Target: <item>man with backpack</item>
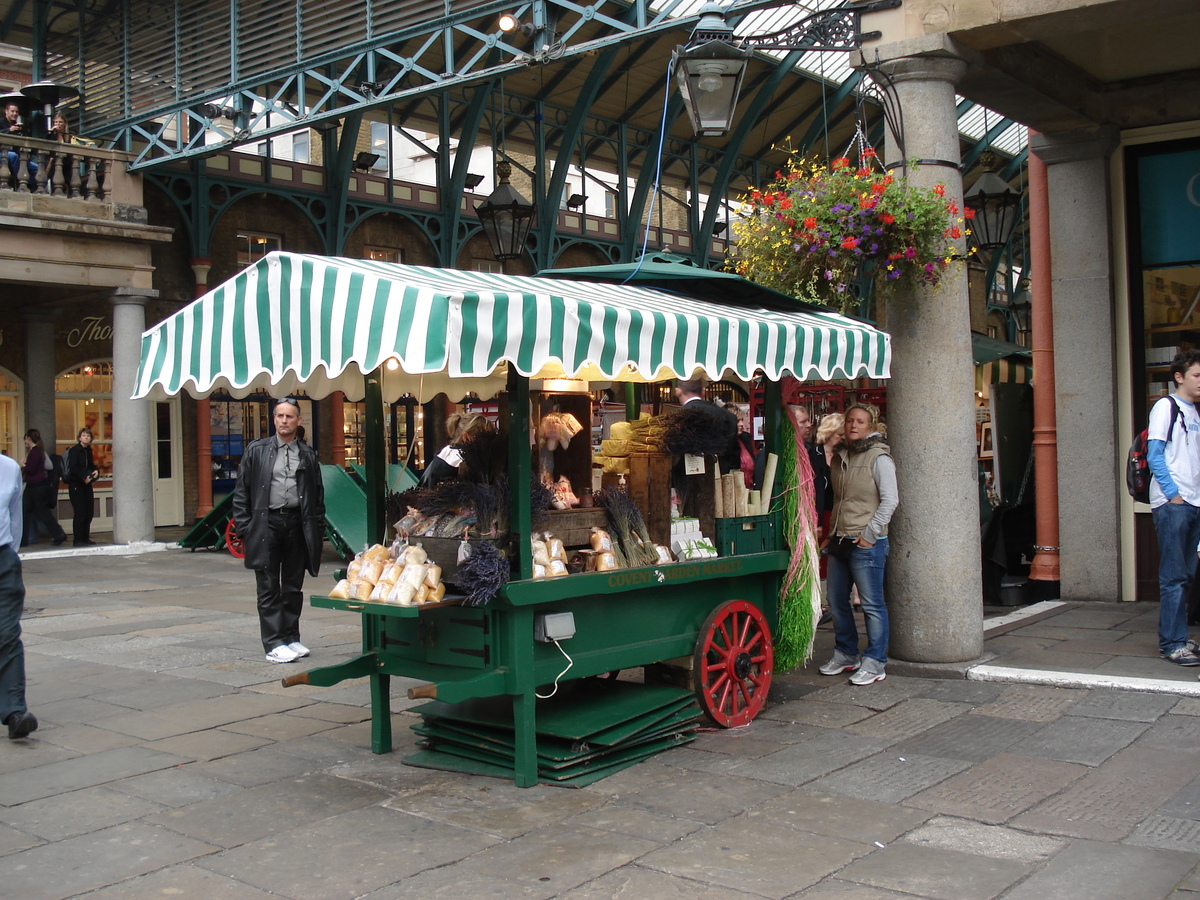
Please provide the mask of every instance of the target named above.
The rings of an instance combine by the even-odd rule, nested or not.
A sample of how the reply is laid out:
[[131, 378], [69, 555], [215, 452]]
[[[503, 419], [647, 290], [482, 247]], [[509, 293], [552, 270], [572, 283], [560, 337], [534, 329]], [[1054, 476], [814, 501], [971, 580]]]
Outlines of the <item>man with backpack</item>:
[[1164, 659], [1183, 666], [1200, 666], [1199, 647], [1187, 637], [1187, 591], [1196, 569], [1200, 547], [1200, 418], [1195, 405], [1200, 398], [1200, 349], [1177, 354], [1170, 368], [1176, 391], [1154, 403], [1149, 416], [1147, 459], [1152, 476], [1149, 498], [1160, 551], [1159, 581], [1160, 585], [1159, 648]]

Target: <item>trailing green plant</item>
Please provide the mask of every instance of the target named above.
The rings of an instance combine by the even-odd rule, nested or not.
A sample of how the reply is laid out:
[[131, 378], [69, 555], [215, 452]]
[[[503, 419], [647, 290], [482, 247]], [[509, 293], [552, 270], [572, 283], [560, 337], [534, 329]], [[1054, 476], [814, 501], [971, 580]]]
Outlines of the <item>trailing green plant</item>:
[[737, 239], [735, 271], [747, 278], [791, 296], [848, 311], [858, 303], [853, 286], [864, 278], [873, 280], [879, 294], [893, 295], [926, 285], [937, 285], [950, 264], [962, 254], [956, 242], [971, 232], [966, 224], [974, 215], [946, 197], [944, 184], [923, 190], [881, 169], [874, 149], [861, 149], [856, 167], [848, 157], [839, 157], [828, 164], [791, 152], [785, 169], [776, 172], [776, 179], [764, 188], [748, 190], [732, 226]]

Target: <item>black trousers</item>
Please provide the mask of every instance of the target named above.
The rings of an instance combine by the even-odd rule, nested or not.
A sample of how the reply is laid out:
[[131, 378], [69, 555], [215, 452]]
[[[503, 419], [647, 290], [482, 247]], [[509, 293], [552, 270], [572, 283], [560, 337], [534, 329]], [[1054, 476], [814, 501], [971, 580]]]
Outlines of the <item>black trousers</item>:
[[90, 539], [90, 529], [94, 516], [94, 491], [91, 484], [78, 484], [70, 483], [68, 487], [69, 498], [73, 508], [73, 539], [76, 544]]
[[27, 711], [25, 700], [26, 681], [23, 644], [21, 640], [20, 620], [24, 607], [25, 589], [23, 584], [21, 561], [7, 544], [0, 547], [0, 723], [14, 713], [22, 713]]
[[38, 524], [40, 523], [50, 537], [57, 539], [65, 536], [65, 532], [59, 524], [52, 509], [57, 500], [57, 492], [52, 489], [47, 479], [40, 482], [26, 485], [23, 497], [24, 530], [25, 535], [21, 545], [36, 542], [38, 534]]
[[257, 586], [257, 601], [263, 647], [267, 653], [278, 646], [299, 641], [299, 621], [303, 605], [303, 584], [305, 572], [306, 552], [299, 510], [273, 511], [268, 516], [268, 564], [266, 568], [255, 570]]

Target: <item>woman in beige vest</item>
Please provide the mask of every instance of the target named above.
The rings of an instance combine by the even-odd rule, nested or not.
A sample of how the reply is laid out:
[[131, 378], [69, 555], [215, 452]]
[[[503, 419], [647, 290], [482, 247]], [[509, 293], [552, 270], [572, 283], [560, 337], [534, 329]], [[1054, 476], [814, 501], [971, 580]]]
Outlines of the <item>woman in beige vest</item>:
[[[818, 670], [828, 676], [852, 671], [851, 684], [864, 685], [885, 679], [889, 633], [888, 615], [883, 595], [884, 571], [889, 550], [888, 524], [898, 504], [894, 463], [879, 427], [877, 410], [868, 404], [853, 404], [845, 412], [844, 443], [836, 448], [830, 471], [834, 500], [829, 532], [822, 546], [828, 553], [828, 600], [834, 620], [835, 650], [833, 657]], [[859, 656], [859, 637], [850, 598], [851, 586], [857, 587], [867, 631], [867, 646]]]

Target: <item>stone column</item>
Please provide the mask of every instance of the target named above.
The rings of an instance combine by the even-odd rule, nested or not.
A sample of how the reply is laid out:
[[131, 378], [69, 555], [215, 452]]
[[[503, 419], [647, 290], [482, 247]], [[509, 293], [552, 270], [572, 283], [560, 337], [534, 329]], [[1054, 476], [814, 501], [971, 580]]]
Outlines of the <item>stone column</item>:
[[[56, 452], [55, 379], [56, 371], [55, 325], [59, 310], [34, 307], [26, 310], [24, 315], [26, 340], [25, 411], [25, 429], [35, 428], [39, 430], [48, 452]], [[17, 436], [16, 451], [19, 457], [23, 457], [25, 453], [22, 441], [23, 433]]]
[[[889, 303], [886, 322], [892, 337], [892, 378], [888, 385], [888, 437], [896, 464], [900, 504], [891, 524], [886, 594], [891, 620], [891, 655], [904, 660], [926, 663], [961, 662], [982, 655], [982, 601], [977, 447], [975, 435], [973, 366], [966, 263], [952, 263], [936, 288], [924, 288]], [[955, 86], [968, 65], [952, 43], [940, 35], [880, 47], [884, 68], [893, 79], [904, 122], [904, 158], [921, 162], [907, 173], [910, 184], [924, 189], [943, 184], [945, 200], [962, 206], [962, 186]], [[888, 165], [901, 163], [897, 150], [891, 149]]]
[[151, 417], [149, 400], [131, 400], [140, 358], [141, 336], [145, 328], [145, 306], [147, 301], [157, 296], [157, 291], [119, 287], [110, 297], [113, 308], [113, 387], [112, 394], [113, 416], [113, 489], [114, 501], [113, 540], [115, 544], [154, 541], [154, 510]]
[[1030, 147], [1047, 166], [1054, 334], [1063, 338], [1054, 345], [1058, 452], [1059, 535], [1061, 599], [1117, 601], [1120, 597], [1119, 494], [1124, 488], [1119, 470], [1125, 448], [1117, 443], [1115, 316], [1112, 277], [1108, 160], [1118, 143], [1115, 128], [1099, 128], [1032, 136]]

